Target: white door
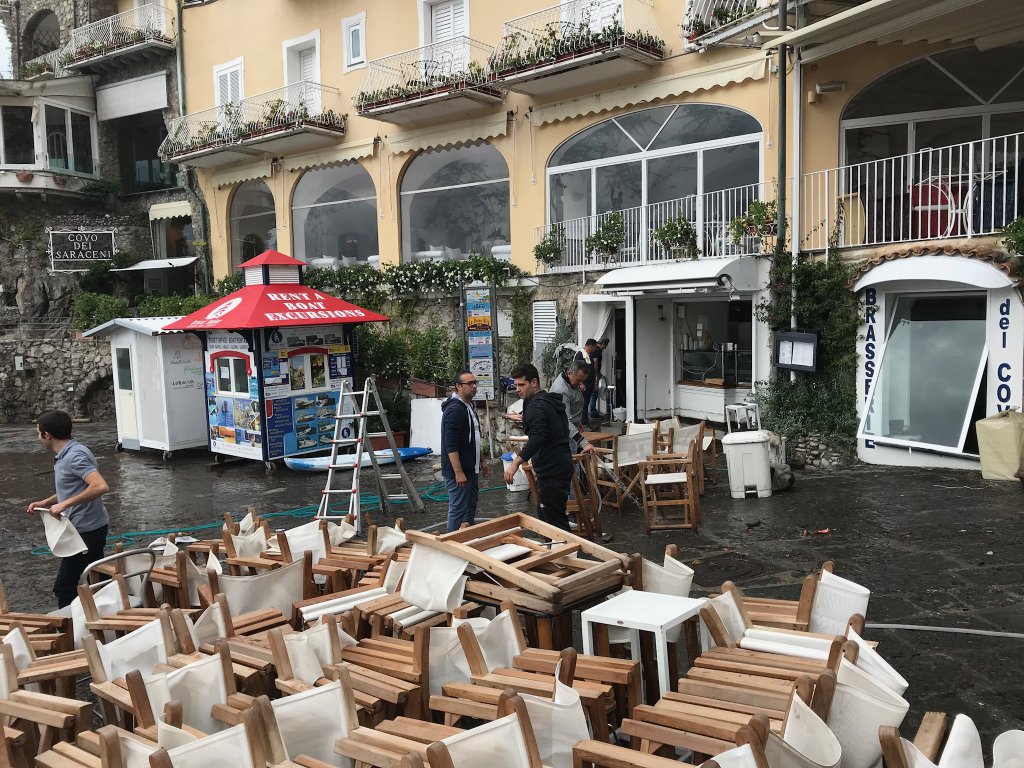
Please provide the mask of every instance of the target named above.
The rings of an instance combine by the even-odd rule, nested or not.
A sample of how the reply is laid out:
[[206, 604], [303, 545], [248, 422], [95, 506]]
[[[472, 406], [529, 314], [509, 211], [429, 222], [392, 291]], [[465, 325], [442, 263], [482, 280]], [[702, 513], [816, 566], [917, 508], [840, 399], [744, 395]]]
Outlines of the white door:
[[241, 129], [241, 108], [239, 104], [242, 98], [242, 70], [240, 66], [219, 70], [216, 74], [216, 101], [218, 120], [221, 130], [230, 136]]
[[316, 48], [312, 46], [298, 51], [298, 79], [300, 83], [299, 92], [291, 96], [300, 104], [305, 105], [310, 114], [320, 113], [319, 92], [314, 85], [317, 81], [316, 62]]
[[124, 448], [139, 449], [139, 437], [136, 393], [133, 386], [134, 378], [132, 349], [123, 337], [119, 342], [115, 340], [113, 348], [114, 368], [115, 407], [119, 441]]

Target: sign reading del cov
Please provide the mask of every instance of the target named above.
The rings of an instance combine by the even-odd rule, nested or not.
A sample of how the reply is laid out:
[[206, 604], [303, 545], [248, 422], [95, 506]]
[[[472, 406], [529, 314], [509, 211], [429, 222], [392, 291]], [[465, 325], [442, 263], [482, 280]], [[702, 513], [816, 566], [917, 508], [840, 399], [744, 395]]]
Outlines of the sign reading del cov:
[[49, 231], [50, 245], [51, 270], [60, 270], [83, 269], [96, 262], [112, 260], [115, 250], [114, 233], [111, 229], [101, 231]]

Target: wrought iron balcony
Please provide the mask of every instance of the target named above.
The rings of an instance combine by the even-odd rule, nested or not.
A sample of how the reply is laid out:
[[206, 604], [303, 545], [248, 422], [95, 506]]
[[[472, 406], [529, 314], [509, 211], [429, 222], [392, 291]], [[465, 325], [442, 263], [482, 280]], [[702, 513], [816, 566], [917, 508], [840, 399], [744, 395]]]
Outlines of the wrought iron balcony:
[[467, 37], [459, 37], [368, 62], [366, 77], [361, 88], [353, 98], [358, 114], [393, 123], [403, 123], [450, 116], [453, 112], [501, 101], [503, 93], [492, 80], [486, 64], [493, 55], [493, 49]]
[[262, 94], [181, 117], [172, 121], [168, 135], [159, 149], [159, 156], [166, 161], [200, 167], [217, 166], [240, 159], [310, 150], [335, 143], [346, 130], [347, 116], [341, 113], [341, 99], [339, 90], [313, 82], [302, 81]]
[[146, 4], [72, 30], [67, 43], [61, 52], [59, 65], [68, 70], [82, 70], [104, 65], [128, 55], [136, 56], [157, 50], [173, 50], [175, 45], [175, 19], [171, 11], [161, 5]]
[[56, 49], [47, 53], [24, 62], [21, 67], [20, 78], [28, 80], [42, 80], [63, 75], [63, 69], [60, 64], [61, 49]]
[[[501, 40], [489, 65], [494, 80], [508, 89], [536, 95], [580, 86], [588, 82], [596, 84], [647, 67], [665, 58], [666, 47], [653, 14], [652, 0], [568, 0], [559, 5], [504, 22]], [[585, 73], [578, 70], [588, 67]]]
[[[773, 248], [777, 231], [772, 215], [777, 194], [777, 184], [773, 181], [732, 188], [611, 212], [552, 223], [536, 229], [537, 242], [554, 243], [561, 254], [546, 268], [546, 272], [572, 272], [700, 258], [725, 258], [760, 255]], [[604, 227], [611, 216], [621, 216], [623, 238], [617, 253], [598, 255], [588, 240]], [[657, 237], [666, 225], [673, 225], [678, 233], [683, 222], [689, 223], [693, 237], [668, 246]], [[767, 215], [760, 227], [750, 215], [756, 205]]]
[[1019, 133], [907, 154], [805, 174], [801, 186], [801, 249], [816, 251], [849, 248], [885, 246], [898, 243], [998, 236], [1002, 229], [1024, 214], [1024, 133]]
[[[695, 50], [722, 43], [744, 44], [752, 48], [759, 47], [764, 40], [778, 35], [778, 0], [689, 0], [682, 26], [682, 34], [689, 50]], [[788, 6], [791, 26], [794, 22], [798, 6], [802, 8], [804, 26], [828, 17], [867, 0], [791, 0]]]

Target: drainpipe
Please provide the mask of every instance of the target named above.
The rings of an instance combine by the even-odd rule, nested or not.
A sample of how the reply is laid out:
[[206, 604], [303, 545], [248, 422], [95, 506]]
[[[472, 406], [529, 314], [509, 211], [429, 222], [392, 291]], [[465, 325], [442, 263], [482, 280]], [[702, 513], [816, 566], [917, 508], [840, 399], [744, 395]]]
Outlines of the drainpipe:
[[[787, 46], [781, 43], [778, 48], [778, 123], [777, 168], [778, 191], [777, 200], [777, 229], [776, 254], [778, 256], [784, 253], [786, 248], [786, 195], [785, 188], [787, 173]], [[788, 20], [788, 0], [778, 0], [778, 26], [780, 33], [785, 33]]]
[[[200, 212], [201, 230], [199, 239], [203, 240], [207, 243], [206, 252], [200, 255], [204, 293], [209, 294], [210, 290], [211, 268], [209, 260], [209, 252], [211, 247], [209, 234], [210, 230], [209, 215], [208, 209], [194, 182], [195, 169], [185, 169], [185, 184], [186, 192], [197, 201]], [[183, 118], [186, 114], [186, 78], [184, 64], [184, 48], [183, 7], [182, 0], [176, 0], [176, 23], [177, 27], [176, 48], [176, 68], [179, 114]]]
[[13, 22], [14, 32], [11, 39], [12, 49], [12, 79], [16, 79], [20, 77], [22, 58], [23, 31], [20, 22], [20, 8], [21, 4], [20, 0], [14, 0], [12, 4], [13, 8]]

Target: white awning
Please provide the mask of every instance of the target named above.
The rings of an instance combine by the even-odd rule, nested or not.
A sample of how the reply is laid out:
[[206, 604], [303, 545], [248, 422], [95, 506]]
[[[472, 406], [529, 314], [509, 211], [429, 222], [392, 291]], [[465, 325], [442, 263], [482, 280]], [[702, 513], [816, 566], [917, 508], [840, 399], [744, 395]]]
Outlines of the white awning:
[[108, 334], [119, 328], [125, 328], [143, 335], [152, 336], [177, 333], [182, 331], [170, 330], [164, 330], [164, 326], [180, 320], [184, 316], [165, 316], [161, 317], [117, 318], [83, 332], [83, 337], [100, 336]]
[[183, 257], [181, 258], [159, 259], [150, 259], [141, 261], [131, 266], [123, 268], [109, 270], [112, 272], [137, 271], [156, 269], [163, 269], [179, 267], [190, 265], [197, 260], [197, 257]]
[[1015, 284], [1005, 272], [984, 262], [964, 257], [938, 255], [909, 257], [885, 262], [871, 269], [856, 282], [853, 290], [858, 291], [873, 285], [900, 283], [907, 288], [929, 289], [961, 289], [965, 286], [984, 289], [997, 289], [1010, 287]]
[[541, 125], [581, 116], [706, 90], [736, 82], [764, 79], [766, 72], [766, 57], [762, 52], [745, 57], [646, 81], [636, 85], [612, 89], [588, 96], [534, 108], [530, 117], [532, 125]]
[[988, 50], [1024, 39], [1024, 7], [1019, 3], [1008, 3], [1004, 0], [869, 0], [869, 1], [767, 42], [762, 47], [767, 50], [783, 44], [802, 47], [801, 59], [805, 64], [866, 43], [900, 43], [905, 45], [917, 42], [962, 44], [973, 42], [979, 50]]
[[167, 72], [161, 71], [155, 73], [96, 88], [97, 117], [100, 122], [166, 108], [168, 104], [167, 91]]
[[744, 257], [714, 259], [710, 258], [615, 269], [598, 279], [596, 284], [604, 292], [625, 295], [680, 293], [719, 293], [724, 297], [734, 291], [751, 293], [758, 290], [756, 258]]
[[473, 121], [462, 122], [452, 126], [437, 127], [408, 135], [399, 135], [389, 139], [389, 151], [394, 154], [444, 147], [478, 141], [505, 135], [509, 118], [504, 111], [499, 115]]
[[217, 189], [254, 179], [263, 178], [270, 178], [272, 174], [272, 159], [268, 159], [250, 163], [246, 163], [217, 171], [213, 176], [213, 181]]
[[290, 171], [294, 171], [330, 167], [367, 157], [372, 157], [375, 150], [375, 138], [369, 138], [364, 140], [349, 142], [317, 151], [291, 156], [284, 159], [285, 168]]
[[155, 204], [150, 207], [149, 214], [150, 221], [173, 218], [187, 217], [191, 217], [191, 207], [189, 202], [182, 200]]

